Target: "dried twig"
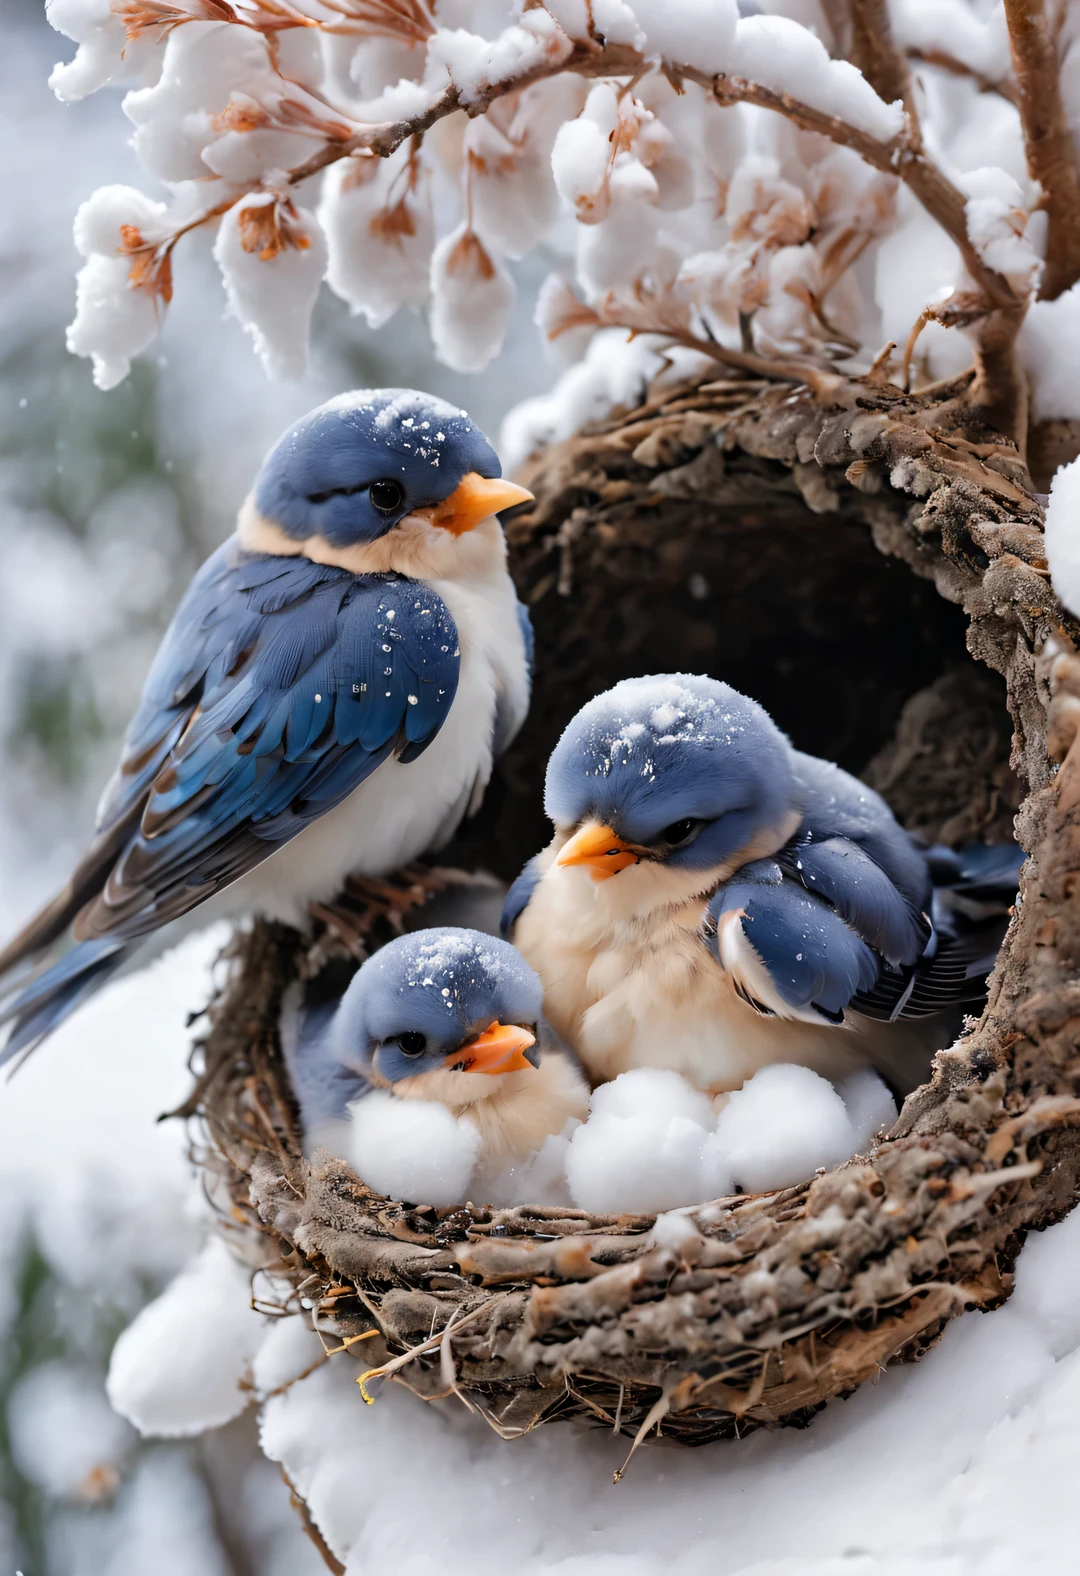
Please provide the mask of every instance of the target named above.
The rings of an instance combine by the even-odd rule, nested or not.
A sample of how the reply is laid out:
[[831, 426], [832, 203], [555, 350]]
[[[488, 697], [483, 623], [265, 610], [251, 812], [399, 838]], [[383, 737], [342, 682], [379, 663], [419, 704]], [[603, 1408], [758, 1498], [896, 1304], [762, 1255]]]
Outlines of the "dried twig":
[[1046, 263], [1040, 295], [1052, 300], [1080, 278], [1080, 171], [1060, 89], [1058, 55], [1046, 17], [1045, 0], [1004, 0], [1029, 172], [1041, 187], [1048, 220]]

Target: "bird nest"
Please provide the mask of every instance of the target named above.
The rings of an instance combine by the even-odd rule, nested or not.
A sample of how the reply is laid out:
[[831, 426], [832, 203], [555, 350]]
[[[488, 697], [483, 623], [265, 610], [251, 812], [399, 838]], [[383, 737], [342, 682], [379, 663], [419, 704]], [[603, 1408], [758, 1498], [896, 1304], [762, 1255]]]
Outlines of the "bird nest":
[[527, 478], [539, 501], [508, 526], [512, 565], [537, 630], [537, 689], [530, 723], [500, 768], [483, 813], [448, 854], [445, 865], [509, 875], [548, 838], [539, 797], [544, 761], [562, 726], [587, 697], [629, 673], [709, 670], [761, 699], [798, 746], [838, 759], [882, 790], [906, 825], [929, 839], [1003, 841], [1017, 831], [1029, 859], [984, 1016], [936, 1060], [932, 1080], [909, 1097], [892, 1132], [871, 1151], [797, 1188], [717, 1200], [673, 1220], [468, 1202], [450, 1210], [378, 1197], [340, 1160], [305, 1158], [276, 1030], [283, 991], [298, 978], [310, 994], [339, 989], [365, 952], [417, 920], [429, 895], [469, 880], [458, 868], [413, 869], [385, 883], [355, 883], [317, 915], [310, 935], [262, 922], [240, 937], [196, 1055], [199, 1080], [184, 1113], [202, 1117], [201, 1157], [224, 1220], [289, 1305], [305, 1308], [328, 1343], [431, 1400], [455, 1393], [507, 1438], [554, 1419], [582, 1419], [633, 1436], [695, 1445], [772, 1424], [805, 1425], [830, 1397], [847, 1394], [890, 1362], [916, 1359], [958, 1312], [1002, 1303], [1026, 1232], [1054, 1222], [1073, 1206], [1080, 1172], [1080, 873], [1080, 662], [1047, 578], [1039, 499], [1017, 448], [975, 424], [961, 382], [916, 397], [856, 379], [823, 396], [766, 383], [727, 380], [680, 386], [540, 457]]

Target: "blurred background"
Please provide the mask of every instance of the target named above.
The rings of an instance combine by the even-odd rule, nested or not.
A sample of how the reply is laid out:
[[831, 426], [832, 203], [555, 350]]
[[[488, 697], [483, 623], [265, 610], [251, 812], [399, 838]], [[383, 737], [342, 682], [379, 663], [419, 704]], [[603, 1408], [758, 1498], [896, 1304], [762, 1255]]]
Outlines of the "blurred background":
[[[487, 374], [457, 375], [433, 363], [423, 320], [404, 312], [374, 337], [324, 290], [316, 320], [312, 369], [303, 385], [270, 385], [237, 323], [224, 318], [224, 297], [205, 234], [190, 235], [163, 336], [122, 387], [105, 394], [92, 387], [89, 364], [66, 353], [63, 330], [73, 314], [76, 255], [70, 233], [76, 206], [102, 183], [148, 184], [130, 150], [118, 92], [62, 106], [45, 85], [52, 65], [75, 48], [47, 25], [41, 0], [0, 0], [0, 654], [0, 934], [5, 936], [63, 881], [92, 824], [94, 809], [160, 634], [190, 574], [225, 535], [265, 449], [294, 417], [342, 389], [361, 385], [418, 384], [465, 406], [493, 437], [507, 406], [551, 383], [530, 318], [542, 264], [525, 270], [507, 352]], [[80, 1016], [78, 1037], [60, 1036], [40, 1064], [30, 1063], [0, 1099], [0, 1576], [301, 1576], [325, 1569], [300, 1532], [275, 1469], [259, 1457], [253, 1428], [242, 1421], [200, 1443], [141, 1445], [107, 1407], [102, 1386], [110, 1345], [131, 1316], [186, 1260], [199, 1233], [199, 1202], [185, 1162], [183, 1126], [153, 1120], [184, 1094], [187, 1014], [205, 1002], [220, 933], [190, 943], [180, 964], [123, 982], [105, 1008]]]

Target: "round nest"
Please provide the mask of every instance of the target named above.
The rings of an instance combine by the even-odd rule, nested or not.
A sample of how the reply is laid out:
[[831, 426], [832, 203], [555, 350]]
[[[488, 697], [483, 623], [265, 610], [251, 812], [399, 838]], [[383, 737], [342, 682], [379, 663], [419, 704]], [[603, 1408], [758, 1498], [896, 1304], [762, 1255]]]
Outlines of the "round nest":
[[[973, 423], [961, 381], [917, 397], [861, 379], [835, 385], [826, 399], [785, 385], [727, 380], [680, 386], [540, 457], [528, 478], [538, 503], [508, 524], [513, 570], [537, 628], [536, 692], [530, 723], [502, 765], [482, 813], [436, 868], [410, 870], [385, 883], [355, 882], [315, 916], [311, 935], [260, 922], [234, 942], [231, 968], [197, 1051], [199, 1082], [183, 1113], [202, 1117], [208, 1185], [252, 1263], [268, 1269], [329, 1340], [430, 1400], [455, 1393], [507, 1438], [559, 1417], [588, 1420], [634, 1437], [697, 1444], [769, 1424], [805, 1425], [830, 1397], [846, 1394], [890, 1362], [915, 1359], [964, 1308], [992, 1309], [1008, 1296], [1023, 1237], [1072, 1208], [1080, 1174], [1080, 743], [1080, 662], [1046, 574], [1040, 501], [1015, 446]], [[928, 839], [1000, 842], [1017, 831], [1027, 855], [1022, 891], [982, 1018], [936, 1060], [932, 1081], [909, 1097], [893, 1130], [872, 1152], [796, 1188], [705, 1204], [674, 1223], [537, 1207], [440, 1209], [377, 1197], [339, 1160], [305, 1161], [276, 1033], [282, 991], [299, 978], [310, 994], [339, 990], [362, 956], [403, 926], [425, 922], [424, 900], [484, 869], [507, 878], [550, 836], [540, 806], [544, 763], [560, 729], [585, 699], [627, 674], [680, 670], [716, 673], [762, 700], [799, 747], [837, 759], [883, 791], [904, 823]]]

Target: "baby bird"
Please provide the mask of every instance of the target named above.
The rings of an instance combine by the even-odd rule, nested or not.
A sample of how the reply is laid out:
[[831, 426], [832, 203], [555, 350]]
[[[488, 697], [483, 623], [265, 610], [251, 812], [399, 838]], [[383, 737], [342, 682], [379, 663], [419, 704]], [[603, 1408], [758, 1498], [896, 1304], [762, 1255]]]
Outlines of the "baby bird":
[[[873, 790], [837, 767], [796, 750], [758, 704], [712, 678], [676, 675], [627, 680], [586, 705], [566, 728], [548, 764], [545, 803], [557, 831], [549, 847], [528, 865], [508, 895], [503, 927], [544, 982], [546, 1014], [595, 1083], [642, 1065], [672, 1068], [713, 1096], [737, 1088], [765, 1063], [801, 1063], [834, 1080], [869, 1061], [903, 1093], [923, 1079], [931, 1050], [952, 1036], [913, 1020], [977, 998], [990, 963], [984, 934], [964, 945], [942, 904], [942, 936], [934, 929], [932, 863]], [[1011, 901], [1019, 859], [1011, 849], [995, 884]], [[964, 874], [953, 855], [952, 884]]]
[[[429, 1157], [382, 1153], [395, 1144], [383, 1142], [394, 1108], [374, 1102], [372, 1118], [352, 1141], [341, 1127], [355, 1101], [355, 1121], [364, 1117], [368, 1091], [388, 1091], [395, 1102], [432, 1102], [442, 1106], [466, 1129], [468, 1170], [489, 1177], [527, 1160], [552, 1135], [560, 1134], [569, 1120], [586, 1118], [589, 1092], [575, 1064], [561, 1049], [544, 1046], [541, 980], [511, 945], [474, 930], [443, 927], [406, 934], [386, 945], [363, 964], [339, 1001], [283, 1026], [283, 1045], [310, 1149], [320, 1144], [338, 1153], [345, 1147], [364, 1179], [379, 1190], [416, 1199], [417, 1193], [391, 1184], [409, 1180]], [[429, 1186], [424, 1202], [458, 1202], [465, 1196], [431, 1197]]]
[[494, 760], [517, 731], [528, 707], [530, 631], [509, 575], [498, 512], [532, 498], [526, 490], [501, 479], [499, 458], [465, 412], [417, 391], [384, 388], [342, 395], [293, 424], [267, 457], [239, 514], [236, 533], [207, 560], [183, 598], [152, 666], [117, 769], [99, 808], [95, 838], [64, 889], [0, 954], [0, 976], [42, 959], [69, 930], [74, 946], [0, 1010], [13, 1024], [0, 1064], [37, 1044], [122, 965], [142, 940], [198, 908], [200, 921], [255, 913], [303, 926], [309, 902], [329, 899], [349, 874], [377, 877], [446, 842], [484, 791]]

